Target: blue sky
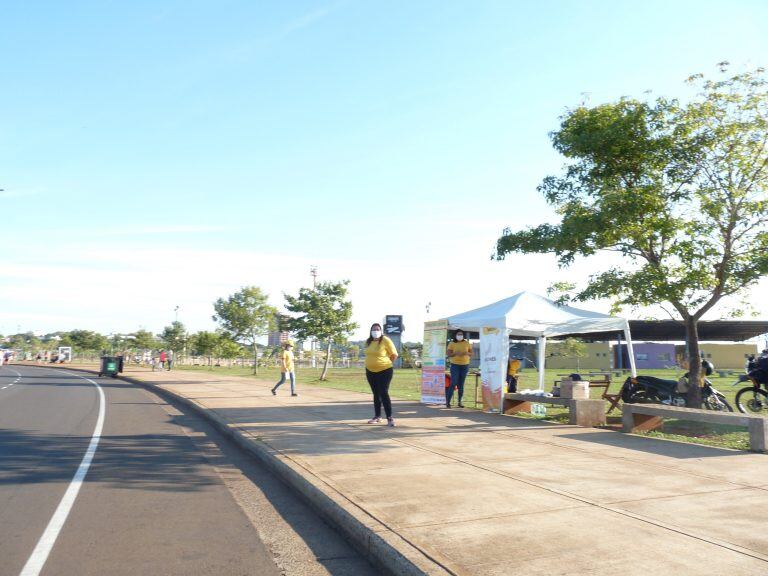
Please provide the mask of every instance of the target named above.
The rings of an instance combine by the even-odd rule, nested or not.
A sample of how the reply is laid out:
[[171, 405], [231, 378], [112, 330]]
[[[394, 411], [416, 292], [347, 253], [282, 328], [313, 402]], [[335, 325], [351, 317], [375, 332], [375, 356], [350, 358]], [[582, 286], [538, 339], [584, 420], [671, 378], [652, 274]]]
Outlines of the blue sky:
[[418, 340], [428, 301], [435, 317], [476, 307], [526, 289], [541, 292], [554, 280], [585, 275], [605, 264], [599, 259], [562, 272], [549, 257], [518, 256], [499, 264], [488, 259], [503, 226], [523, 226], [554, 218], [534, 188], [546, 174], [557, 173], [562, 163], [547, 139], [567, 107], [645, 94], [686, 97], [685, 77], [695, 72], [715, 73], [715, 63], [727, 59], [738, 69], [765, 65], [768, 58], [768, 3], [760, 1], [631, 3], [602, 1], [476, 2], [276, 2], [191, 0], [170, 2], [0, 2], [3, 24], [0, 39], [0, 242], [0, 333], [82, 328], [124, 333], [143, 327], [157, 331], [174, 319], [173, 307], [191, 330], [213, 328], [211, 302], [250, 283], [263, 287], [279, 307], [283, 296], [311, 283], [309, 266], [318, 265], [321, 280], [350, 279], [357, 321], [364, 327], [388, 314], [405, 314], [408, 339]]

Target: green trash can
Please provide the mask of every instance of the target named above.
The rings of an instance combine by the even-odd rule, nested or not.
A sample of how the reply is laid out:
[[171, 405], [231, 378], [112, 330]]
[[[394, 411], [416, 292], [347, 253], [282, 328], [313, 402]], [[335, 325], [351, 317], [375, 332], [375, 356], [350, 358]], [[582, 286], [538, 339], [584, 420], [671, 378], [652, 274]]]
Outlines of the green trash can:
[[104, 375], [108, 375], [116, 379], [120, 368], [120, 358], [111, 356], [101, 356], [101, 364], [99, 374], [100, 377]]

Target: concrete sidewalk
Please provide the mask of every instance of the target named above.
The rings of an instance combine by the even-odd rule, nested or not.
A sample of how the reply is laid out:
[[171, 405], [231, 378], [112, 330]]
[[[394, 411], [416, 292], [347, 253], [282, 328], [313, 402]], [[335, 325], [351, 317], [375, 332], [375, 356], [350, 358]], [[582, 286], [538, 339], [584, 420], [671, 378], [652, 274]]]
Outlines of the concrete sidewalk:
[[150, 384], [184, 399], [224, 427], [305, 494], [378, 563], [393, 573], [570, 575], [725, 574], [768, 574], [768, 520], [764, 509], [768, 493], [768, 456], [638, 437], [611, 431], [543, 423], [526, 419], [422, 406], [412, 402], [395, 402], [396, 429], [364, 423], [373, 414], [369, 395], [324, 388], [303, 388], [299, 397], [290, 397], [286, 386], [273, 398], [268, 382], [189, 371], [143, 372], [129, 369], [127, 377]]

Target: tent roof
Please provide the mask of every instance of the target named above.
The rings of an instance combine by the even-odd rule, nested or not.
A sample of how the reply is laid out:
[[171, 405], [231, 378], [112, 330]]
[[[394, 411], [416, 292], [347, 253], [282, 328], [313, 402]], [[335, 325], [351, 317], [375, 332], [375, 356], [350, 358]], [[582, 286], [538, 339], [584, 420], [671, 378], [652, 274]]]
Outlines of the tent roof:
[[545, 336], [549, 337], [600, 332], [616, 332], [624, 330], [627, 326], [627, 320], [567, 306], [560, 306], [541, 296], [528, 292], [521, 292], [511, 297], [483, 307], [446, 318], [450, 328], [478, 331], [484, 326], [507, 328], [510, 336], [529, 337]]

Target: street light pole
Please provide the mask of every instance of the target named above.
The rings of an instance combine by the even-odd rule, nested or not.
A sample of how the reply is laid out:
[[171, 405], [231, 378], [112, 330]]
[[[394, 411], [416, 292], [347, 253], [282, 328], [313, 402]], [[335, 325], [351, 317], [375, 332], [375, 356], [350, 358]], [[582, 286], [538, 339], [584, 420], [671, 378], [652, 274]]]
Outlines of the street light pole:
[[[316, 366], [316, 362], [315, 351], [317, 342], [316, 338], [313, 337], [310, 341], [311, 364], [314, 369]], [[316, 289], [316, 282], [318, 271], [317, 266], [311, 265], [310, 269], [310, 273], [313, 279], [313, 290]]]

